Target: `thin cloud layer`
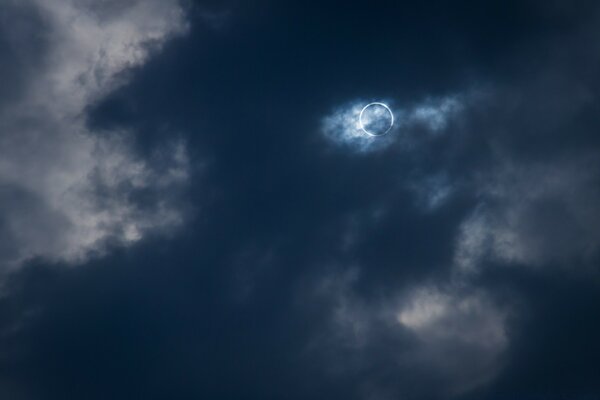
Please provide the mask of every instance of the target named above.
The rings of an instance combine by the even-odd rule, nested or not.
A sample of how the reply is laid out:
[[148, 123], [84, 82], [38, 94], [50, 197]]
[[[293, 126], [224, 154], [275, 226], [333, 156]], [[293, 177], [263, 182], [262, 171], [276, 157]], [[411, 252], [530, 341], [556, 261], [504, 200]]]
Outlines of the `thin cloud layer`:
[[328, 140], [335, 144], [357, 152], [369, 152], [383, 149], [398, 141], [405, 142], [410, 141], [413, 134], [434, 134], [444, 131], [452, 119], [457, 117], [463, 107], [463, 102], [459, 95], [451, 97], [429, 98], [412, 106], [402, 107], [393, 107], [394, 102], [381, 101], [385, 104], [389, 104], [394, 116], [394, 125], [386, 134], [378, 136], [369, 135], [362, 128], [360, 122], [361, 111], [370, 101], [357, 100], [337, 108], [329, 115], [322, 119], [322, 132]]
[[[128, 71], [141, 65], [169, 39], [187, 31], [183, 8], [175, 1], [82, 2], [69, 0], [47, 1], [6, 2], [0, 7], [5, 15], [14, 16], [16, 26], [26, 27], [41, 43], [30, 42], [28, 37], [12, 36], [7, 45], [16, 63], [22, 60], [21, 55], [36, 51], [31, 45], [39, 44], [40, 57], [30, 63], [36, 66], [24, 71], [10, 70], [21, 82], [17, 92], [0, 104], [0, 209], [2, 246], [0, 250], [0, 265], [14, 267], [27, 260], [36, 257], [71, 263], [81, 262], [94, 253], [101, 253], [109, 242], [128, 244], [138, 241], [149, 232], [169, 230], [181, 224], [183, 216], [177, 205], [177, 192], [184, 188], [188, 180], [188, 160], [183, 143], [169, 143], [151, 160], [136, 155], [127, 131], [93, 132], [86, 125], [86, 109], [125, 82]], [[143, 195], [150, 200], [142, 203], [135, 199]], [[14, 79], [10, 74], [2, 80]], [[4, 57], [10, 64], [11, 56]]]
[[[322, 129], [325, 136], [334, 143], [351, 149], [360, 152], [372, 151], [384, 148], [390, 145], [394, 141], [393, 134], [397, 132], [398, 128], [398, 121], [388, 133], [382, 136], [375, 137], [368, 134], [362, 129], [360, 122], [360, 114], [364, 107], [371, 102], [355, 101], [347, 105], [337, 108], [332, 114], [325, 117], [322, 122]], [[397, 115], [395, 116], [396, 122], [401, 117]]]

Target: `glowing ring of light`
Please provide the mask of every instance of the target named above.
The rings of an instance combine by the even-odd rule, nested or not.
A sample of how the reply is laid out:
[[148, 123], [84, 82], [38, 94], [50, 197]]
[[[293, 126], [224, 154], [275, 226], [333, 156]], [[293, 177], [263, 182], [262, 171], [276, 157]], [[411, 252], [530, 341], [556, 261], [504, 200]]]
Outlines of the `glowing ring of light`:
[[[361, 110], [359, 118], [359, 125], [361, 130], [367, 134], [371, 136], [380, 136], [384, 135], [389, 132], [392, 128], [394, 123], [394, 117], [393, 113], [389, 107], [385, 104], [380, 102], [373, 102], [368, 104]], [[391, 121], [390, 125], [386, 131], [382, 133], [378, 134], [376, 134], [372, 133], [365, 129], [362, 119], [363, 119], [363, 115], [366, 109], [370, 107], [377, 105], [384, 107], [389, 113], [391, 117]]]

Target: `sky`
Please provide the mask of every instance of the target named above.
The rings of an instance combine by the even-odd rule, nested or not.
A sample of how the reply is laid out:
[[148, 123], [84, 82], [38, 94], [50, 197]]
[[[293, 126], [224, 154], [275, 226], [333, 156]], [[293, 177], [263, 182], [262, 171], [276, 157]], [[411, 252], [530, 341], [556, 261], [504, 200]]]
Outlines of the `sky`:
[[[0, 0], [0, 398], [12, 400], [199, 399], [272, 400], [589, 400], [600, 399], [600, 119], [600, 4], [584, 0], [425, 1], [177, 0]], [[361, 112], [371, 103], [385, 104], [393, 115], [393, 127], [382, 108], [361, 120]], [[366, 135], [366, 125], [385, 134]]]

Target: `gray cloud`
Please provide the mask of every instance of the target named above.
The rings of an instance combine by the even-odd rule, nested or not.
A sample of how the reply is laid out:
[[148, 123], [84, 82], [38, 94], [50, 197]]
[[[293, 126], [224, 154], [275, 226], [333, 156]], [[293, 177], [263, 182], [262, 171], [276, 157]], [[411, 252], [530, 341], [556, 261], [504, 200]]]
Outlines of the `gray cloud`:
[[[188, 182], [188, 159], [183, 142], [174, 142], [166, 145], [151, 159], [139, 157], [130, 144], [130, 132], [92, 132], [85, 123], [86, 109], [125, 82], [127, 72], [141, 65], [171, 37], [184, 33], [187, 27], [183, 10], [177, 1], [80, 2], [68, 0], [51, 2], [31, 0], [23, 2], [8, 2], [0, 6], [0, 13], [10, 26], [29, 35], [9, 35], [5, 60], [12, 60], [12, 66], [3, 68], [3, 81], [16, 81], [13, 92], [3, 91], [0, 106], [0, 234], [4, 240], [0, 255], [0, 266], [14, 267], [31, 258], [42, 257], [50, 260], [73, 263], [85, 260], [89, 255], [102, 253], [109, 242], [128, 244], [138, 241], [148, 232], [169, 230], [181, 224], [184, 216], [177, 206], [177, 194]], [[135, 200], [140, 195], [149, 196], [150, 202], [141, 203]], [[30, 65], [22, 71], [20, 65]]]
[[600, 194], [597, 183], [598, 162], [594, 159], [557, 162], [550, 164], [509, 164], [500, 166], [478, 184], [481, 200], [480, 204], [462, 224], [457, 245], [456, 260], [457, 266], [463, 270], [476, 270], [482, 262], [489, 261], [538, 267], [553, 265], [567, 266], [591, 260], [597, 255], [600, 244]]
[[[327, 326], [314, 338], [309, 346], [321, 354], [326, 347], [328, 360], [326, 367], [333, 374], [362, 374], [369, 369], [371, 378], [363, 382], [364, 398], [393, 398], [399, 394], [409, 399], [414, 383], [437, 382], [434, 387], [420, 387], [417, 396], [456, 396], [486, 384], [502, 370], [509, 341], [507, 320], [511, 310], [508, 305], [501, 305], [483, 289], [478, 289], [463, 282], [415, 285], [398, 289], [390, 294], [373, 297], [361, 295], [357, 288], [361, 279], [361, 268], [355, 267], [341, 272], [333, 272], [318, 280], [311, 291], [312, 301], [320, 301], [329, 314]], [[394, 377], [390, 385], [386, 376], [391, 373]], [[389, 365], [392, 372], [382, 365]]]
[[448, 380], [447, 389], [449, 393], [454, 395], [466, 392], [486, 383], [497, 375], [503, 363], [503, 355], [507, 349], [509, 342], [507, 331], [507, 310], [496, 305], [483, 290], [429, 287], [425, 286], [414, 290], [408, 295], [397, 314], [397, 321], [417, 337], [417, 344], [412, 350], [411, 358], [417, 363], [422, 363], [439, 372]]

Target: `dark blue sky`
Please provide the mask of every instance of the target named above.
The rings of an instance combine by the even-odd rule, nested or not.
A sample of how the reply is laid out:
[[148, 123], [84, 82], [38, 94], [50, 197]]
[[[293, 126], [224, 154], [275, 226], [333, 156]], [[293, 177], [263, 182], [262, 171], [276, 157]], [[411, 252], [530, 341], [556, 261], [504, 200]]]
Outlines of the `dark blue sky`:
[[[0, 398], [9, 400], [202, 399], [510, 400], [600, 399], [600, 325], [597, 311], [600, 304], [600, 49], [600, 7], [593, 1], [383, 2], [321, 1], [61, 0], [0, 1], [0, 333]], [[381, 138], [365, 135], [357, 127], [357, 112], [372, 101], [386, 102], [395, 115], [395, 127]]]

